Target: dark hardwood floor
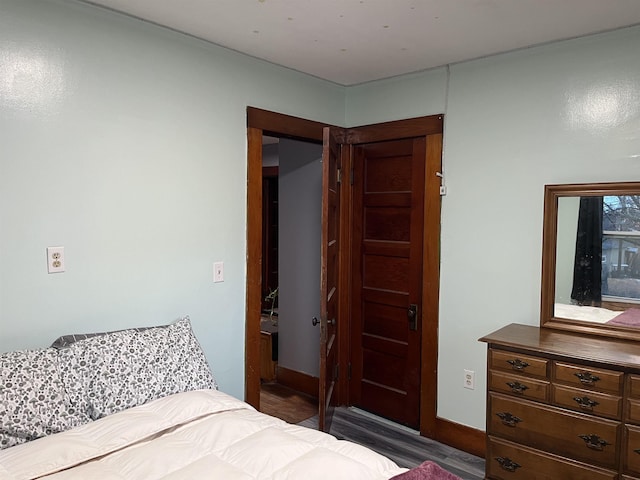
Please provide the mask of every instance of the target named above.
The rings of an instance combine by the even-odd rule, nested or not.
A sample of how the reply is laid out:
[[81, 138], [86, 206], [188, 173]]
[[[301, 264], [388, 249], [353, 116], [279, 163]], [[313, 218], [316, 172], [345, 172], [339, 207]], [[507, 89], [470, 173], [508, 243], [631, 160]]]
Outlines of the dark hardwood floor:
[[[352, 407], [338, 407], [335, 411], [330, 433], [340, 439], [348, 440], [368, 447], [377, 452], [390, 458], [400, 466], [411, 468], [427, 460], [431, 460], [465, 480], [480, 480], [484, 478], [484, 459], [471, 455], [448, 446], [420, 436], [418, 432]], [[306, 427], [317, 429], [317, 400], [274, 383], [262, 384], [261, 395], [261, 408], [263, 412]]]
[[311, 417], [318, 414], [318, 401], [314, 398], [274, 382], [261, 384], [260, 401], [260, 408], [262, 412], [282, 419], [290, 423], [298, 423]]

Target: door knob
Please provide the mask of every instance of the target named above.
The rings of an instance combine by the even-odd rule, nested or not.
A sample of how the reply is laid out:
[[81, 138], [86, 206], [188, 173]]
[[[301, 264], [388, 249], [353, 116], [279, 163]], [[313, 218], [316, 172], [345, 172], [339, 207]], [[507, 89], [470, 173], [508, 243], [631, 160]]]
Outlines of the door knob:
[[414, 331], [417, 330], [417, 321], [418, 307], [416, 304], [412, 304], [408, 306], [407, 314], [409, 325], [409, 329]]
[[317, 326], [320, 322], [316, 317], [313, 317], [312, 320], [312, 324], [313, 326]]

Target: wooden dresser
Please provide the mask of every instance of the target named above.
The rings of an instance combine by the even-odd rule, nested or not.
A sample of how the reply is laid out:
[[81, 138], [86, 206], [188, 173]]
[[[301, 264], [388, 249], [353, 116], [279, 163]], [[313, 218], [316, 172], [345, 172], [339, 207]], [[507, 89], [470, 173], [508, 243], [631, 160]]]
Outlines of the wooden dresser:
[[480, 339], [488, 344], [486, 479], [610, 480], [640, 480], [640, 344], [531, 326], [512, 324]]

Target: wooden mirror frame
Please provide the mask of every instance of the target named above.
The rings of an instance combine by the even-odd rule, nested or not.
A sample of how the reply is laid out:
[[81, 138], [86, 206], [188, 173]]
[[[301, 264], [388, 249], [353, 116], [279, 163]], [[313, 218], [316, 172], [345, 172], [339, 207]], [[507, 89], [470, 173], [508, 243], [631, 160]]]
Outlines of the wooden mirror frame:
[[571, 184], [546, 185], [544, 195], [543, 242], [542, 262], [540, 327], [543, 327], [629, 340], [640, 341], [640, 328], [617, 326], [554, 317], [554, 311], [556, 288], [556, 258], [558, 222], [558, 200], [562, 197], [602, 196], [627, 194], [640, 195], [640, 182], [612, 182], [610, 183]]

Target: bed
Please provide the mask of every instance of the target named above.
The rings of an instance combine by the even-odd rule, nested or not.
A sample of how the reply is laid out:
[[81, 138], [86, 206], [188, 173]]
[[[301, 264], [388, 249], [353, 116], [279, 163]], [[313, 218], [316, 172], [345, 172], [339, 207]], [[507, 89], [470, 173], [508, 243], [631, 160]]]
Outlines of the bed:
[[259, 412], [246, 403], [220, 391], [191, 328], [190, 320], [186, 317], [168, 326], [59, 338], [51, 348], [4, 353], [0, 358], [0, 480], [47, 479], [194, 479], [198, 478], [243, 479], [406, 479], [454, 480], [459, 478], [429, 461], [411, 470], [399, 467], [389, 459], [355, 443], [339, 440], [325, 433], [291, 424]]
[[628, 308], [622, 311], [616, 310], [612, 310], [602, 307], [555, 303], [554, 308], [554, 317], [565, 319], [569, 319], [602, 324], [632, 327], [640, 327], [640, 308]]

